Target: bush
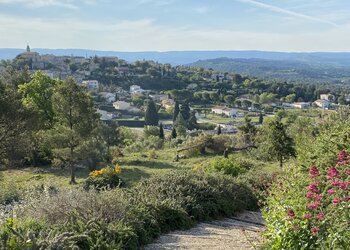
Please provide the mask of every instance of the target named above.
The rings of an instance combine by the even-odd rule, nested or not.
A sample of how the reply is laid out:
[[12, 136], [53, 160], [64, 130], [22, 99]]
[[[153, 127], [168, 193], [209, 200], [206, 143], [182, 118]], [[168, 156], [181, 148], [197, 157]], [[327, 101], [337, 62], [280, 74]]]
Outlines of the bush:
[[9, 220], [0, 227], [0, 249], [130, 249], [138, 249], [144, 244], [148, 243], [160, 234], [173, 230], [191, 227], [197, 221], [225, 216], [232, 216], [243, 209], [256, 209], [256, 200], [249, 189], [240, 184], [236, 184], [232, 178], [227, 176], [190, 172], [175, 171], [165, 175], [153, 177], [140, 183], [132, 189], [94, 190], [85, 191], [78, 189], [66, 189], [56, 194], [50, 193], [38, 196], [28, 197], [23, 204], [15, 209], [16, 220]]
[[114, 168], [108, 166], [108, 167], [103, 168], [100, 170], [96, 170], [91, 172], [86, 180], [84, 185], [85, 189], [88, 189], [92, 187], [98, 190], [100, 190], [104, 188], [114, 188], [119, 186], [122, 184], [121, 180], [118, 175], [121, 173], [121, 169], [119, 165], [117, 163]]
[[254, 162], [250, 161], [251, 160], [241, 158], [233, 155], [232, 155], [228, 157], [230, 158], [224, 158], [222, 157], [213, 159], [209, 164], [208, 168], [207, 166], [207, 171], [212, 172], [221, 172], [221, 173], [235, 177], [246, 172], [250, 169], [254, 167]]
[[346, 154], [343, 150], [338, 153], [338, 162], [332, 167], [324, 169], [312, 164], [308, 173], [302, 172], [291, 171], [280, 179], [278, 183], [273, 185], [272, 190], [272, 194], [267, 200], [267, 207], [264, 211], [268, 230], [267, 229], [266, 236], [272, 249], [348, 249], [350, 236], [350, 231], [349, 218], [350, 210], [349, 201], [350, 171]]
[[157, 136], [150, 136], [146, 139], [137, 141], [131, 144], [125, 148], [125, 151], [129, 153], [141, 152], [147, 149], [161, 149], [163, 146], [164, 141]]

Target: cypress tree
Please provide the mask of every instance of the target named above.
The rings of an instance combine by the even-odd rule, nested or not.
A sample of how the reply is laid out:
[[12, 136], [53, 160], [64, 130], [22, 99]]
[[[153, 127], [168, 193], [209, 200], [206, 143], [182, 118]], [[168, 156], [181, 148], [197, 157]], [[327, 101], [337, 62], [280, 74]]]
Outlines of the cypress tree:
[[173, 121], [174, 123], [180, 111], [179, 106], [179, 105], [178, 101], [175, 101], [175, 104], [173, 116]]
[[175, 139], [177, 137], [177, 133], [175, 127], [173, 127], [171, 135], [171, 137]]
[[145, 114], [145, 125], [152, 126], [157, 126], [159, 121], [159, 119], [156, 106], [153, 100], [151, 99], [150, 99], [147, 104], [147, 106]]
[[159, 128], [159, 137], [160, 139], [164, 139], [164, 131], [162, 123], [160, 123]]
[[182, 115], [182, 116], [186, 122], [187, 123], [190, 117], [190, 112], [191, 112], [188, 102], [186, 101], [185, 103], [181, 105], [180, 112]]
[[262, 112], [260, 112], [259, 117], [259, 124], [262, 124], [264, 119]]
[[222, 133], [220, 124], [217, 131], [217, 135], [220, 135]]
[[196, 115], [195, 117], [196, 112], [194, 110], [193, 112], [192, 110], [191, 115], [188, 122], [188, 129], [191, 130], [196, 129], [198, 125], [197, 122]]

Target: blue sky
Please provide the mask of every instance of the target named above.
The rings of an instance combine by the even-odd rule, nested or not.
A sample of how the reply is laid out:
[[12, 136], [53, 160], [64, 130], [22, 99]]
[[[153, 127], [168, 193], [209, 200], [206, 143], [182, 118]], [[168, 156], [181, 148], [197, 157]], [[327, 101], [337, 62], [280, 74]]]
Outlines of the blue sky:
[[350, 0], [186, 0], [5, 0], [0, 0], [0, 47], [7, 48], [18, 48], [25, 47], [28, 42], [32, 47], [43, 48], [81, 48], [103, 50], [130, 51], [206, 50], [258, 50], [281, 51], [350, 51]]

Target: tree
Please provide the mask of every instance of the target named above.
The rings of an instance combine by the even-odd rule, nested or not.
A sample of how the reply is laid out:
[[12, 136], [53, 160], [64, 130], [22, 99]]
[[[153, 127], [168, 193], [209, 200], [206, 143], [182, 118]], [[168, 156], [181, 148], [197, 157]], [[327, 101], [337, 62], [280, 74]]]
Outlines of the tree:
[[42, 72], [38, 70], [31, 78], [30, 82], [20, 85], [19, 86], [19, 91], [23, 96], [22, 100], [24, 104], [28, 107], [32, 107], [38, 111], [42, 125], [42, 129], [50, 129], [53, 125], [54, 117], [54, 113], [52, 105], [52, 97], [55, 87], [60, 83], [56, 80], [51, 78]]
[[220, 135], [222, 133], [220, 124], [218, 127], [217, 134], [218, 135]]
[[186, 130], [187, 126], [185, 125], [187, 125], [185, 120], [182, 115], [181, 112], [178, 115], [178, 116], [174, 124], [174, 126], [176, 129], [177, 135], [184, 136], [186, 135]]
[[86, 150], [92, 147], [87, 147], [89, 140], [91, 140], [98, 126], [98, 117], [91, 96], [86, 93], [83, 87], [77, 85], [73, 78], [69, 78], [57, 87], [55, 92], [53, 95], [53, 109], [55, 113], [55, 119], [56, 121], [53, 127], [48, 133], [48, 142], [52, 147], [54, 156], [57, 161], [62, 164], [67, 163], [71, 171], [70, 185], [76, 183], [75, 177], [76, 165], [82, 159], [82, 155], [87, 155]]
[[180, 111], [179, 104], [179, 102], [177, 101], [175, 101], [175, 104], [173, 116], [173, 121], [174, 123]]
[[20, 84], [30, 81], [29, 73], [26, 69], [22, 71], [16, 71], [9, 67], [0, 76], [0, 165], [15, 165], [18, 167], [23, 162], [24, 158], [29, 156], [29, 151], [32, 133], [37, 127], [37, 112], [31, 108], [24, 105], [21, 99], [22, 97], [17, 91]]
[[177, 133], [175, 127], [173, 127], [171, 135], [171, 136], [174, 140], [177, 136]]
[[244, 125], [238, 126], [238, 130], [243, 134], [244, 142], [249, 145], [253, 144], [255, 137], [257, 133], [257, 129], [255, 125], [251, 123], [251, 119], [250, 118], [246, 116], [245, 119], [245, 123], [243, 124]]
[[110, 160], [110, 147], [112, 146], [119, 145], [117, 144], [121, 143], [121, 136], [119, 130], [118, 124], [115, 122], [113, 121], [109, 124], [101, 124], [100, 127], [102, 136], [106, 144], [107, 148], [107, 153], [106, 157], [108, 162], [112, 160], [111, 158]]
[[264, 117], [262, 113], [263, 112], [260, 112], [259, 117], [259, 124], [263, 124]]
[[275, 119], [270, 121], [267, 125], [266, 137], [265, 139], [268, 152], [278, 161], [281, 168], [283, 167], [283, 162], [291, 157], [295, 157], [296, 153], [293, 139], [287, 135], [286, 127], [279, 119]]
[[159, 137], [160, 139], [164, 139], [164, 132], [163, 125], [164, 124], [160, 123], [159, 128]]
[[196, 116], [196, 112], [195, 111], [191, 111], [191, 113], [190, 117], [188, 121], [188, 128], [189, 130], [193, 130], [197, 128], [198, 128], [197, 120]]
[[148, 100], [146, 111], [145, 114], [145, 125], [150, 126], [158, 126], [159, 119], [157, 109], [155, 104], [153, 100], [151, 99]]
[[190, 112], [191, 112], [188, 102], [186, 101], [185, 103], [181, 105], [180, 112], [183, 118], [186, 122], [186, 124], [189, 119], [190, 117]]
[[228, 104], [233, 104], [234, 103], [234, 99], [235, 99], [233, 95], [227, 95], [225, 96], [224, 97], [224, 101]]

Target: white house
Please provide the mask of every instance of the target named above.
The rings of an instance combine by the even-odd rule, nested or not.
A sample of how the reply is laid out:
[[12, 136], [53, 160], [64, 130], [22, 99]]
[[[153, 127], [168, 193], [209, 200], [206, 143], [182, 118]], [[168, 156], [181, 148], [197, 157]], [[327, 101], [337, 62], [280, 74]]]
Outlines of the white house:
[[136, 85], [132, 85], [131, 87], [130, 85], [130, 93], [133, 94], [139, 94], [144, 92], [146, 90], [143, 90], [140, 86]]
[[292, 107], [295, 108], [303, 109], [310, 108], [311, 104], [310, 106], [310, 103], [304, 102], [294, 102], [293, 104], [292, 102]]
[[109, 92], [100, 92], [99, 94], [105, 99], [106, 99], [107, 102], [111, 103], [115, 102], [115, 96], [117, 96], [113, 93]]
[[118, 110], [129, 110], [131, 107], [130, 103], [123, 101], [117, 101], [113, 103], [114, 108]]
[[97, 109], [97, 113], [100, 114], [100, 120], [104, 121], [111, 120], [115, 117], [114, 116], [113, 114], [108, 112], [104, 110]]
[[86, 81], [82, 81], [82, 85], [88, 87], [86, 88], [90, 91], [96, 91], [98, 89], [99, 85], [98, 81], [96, 80], [84, 80]]
[[224, 115], [228, 117], [235, 117], [237, 113], [237, 109], [230, 108], [226, 107], [216, 106], [217, 107], [213, 107], [211, 110], [213, 113], [221, 115]]
[[318, 107], [319, 107], [323, 109], [328, 109], [330, 106], [330, 101], [322, 99], [318, 99], [320, 100], [317, 100], [313, 103]]

